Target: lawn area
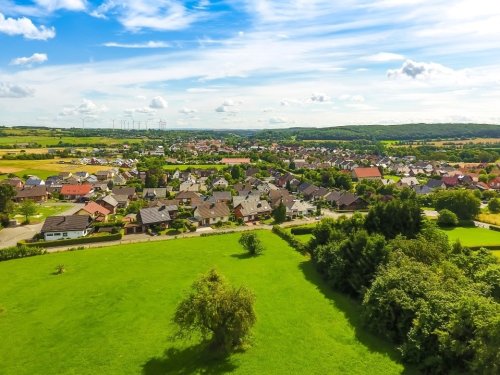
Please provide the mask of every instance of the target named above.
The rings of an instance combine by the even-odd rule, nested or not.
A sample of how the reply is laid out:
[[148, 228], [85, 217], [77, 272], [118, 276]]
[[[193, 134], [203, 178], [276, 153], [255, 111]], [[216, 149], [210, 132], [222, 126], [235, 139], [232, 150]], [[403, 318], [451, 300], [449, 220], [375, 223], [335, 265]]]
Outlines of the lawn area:
[[[83, 165], [67, 164], [73, 159], [50, 159], [46, 160], [0, 160], [0, 173], [4, 173], [4, 178], [9, 172], [21, 177], [26, 174], [29, 175], [35, 175], [41, 178], [45, 178], [51, 175], [57, 174], [60, 172], [69, 172], [86, 171], [90, 173], [94, 173], [100, 170], [105, 170], [112, 167], [107, 166]], [[67, 163], [59, 163], [64, 160]]]
[[467, 227], [458, 227], [450, 229], [442, 229], [448, 236], [451, 242], [455, 242], [456, 240], [460, 240], [461, 244], [465, 246], [481, 246], [496, 245], [500, 245], [500, 232], [495, 231], [483, 228]]
[[[44, 374], [203, 374], [398, 374], [406, 371], [391, 345], [365, 332], [361, 327], [358, 305], [343, 296], [333, 292], [322, 282], [309, 260], [298, 253], [270, 231], [258, 231], [265, 248], [264, 255], [248, 258], [238, 243], [239, 234], [172, 240], [161, 242], [133, 244], [46, 255], [0, 263], [0, 329], [2, 333], [0, 371], [1, 375]], [[246, 352], [236, 354], [224, 361], [212, 360], [197, 337], [187, 341], [173, 341], [171, 337], [174, 330], [171, 320], [176, 306], [199, 275], [207, 271], [214, 266], [235, 285], [245, 285], [255, 292], [257, 323], [253, 330], [252, 345]], [[55, 267], [63, 263], [67, 271], [61, 275], [53, 275]]]
[[[33, 224], [41, 222], [45, 220], [49, 216], [54, 216], [62, 213], [70, 209], [73, 205], [72, 204], [58, 203], [56, 204], [48, 202], [50, 203], [45, 203], [37, 204], [37, 214], [30, 217], [30, 223]], [[13, 217], [20, 223], [24, 221], [25, 217], [23, 215], [19, 214], [18, 209], [19, 205], [16, 205], [15, 214]]]
[[178, 170], [183, 171], [189, 168], [204, 169], [215, 169], [219, 170], [223, 169], [226, 165], [218, 164], [175, 164], [171, 165], [165, 165], [164, 168], [166, 170], [173, 171]]

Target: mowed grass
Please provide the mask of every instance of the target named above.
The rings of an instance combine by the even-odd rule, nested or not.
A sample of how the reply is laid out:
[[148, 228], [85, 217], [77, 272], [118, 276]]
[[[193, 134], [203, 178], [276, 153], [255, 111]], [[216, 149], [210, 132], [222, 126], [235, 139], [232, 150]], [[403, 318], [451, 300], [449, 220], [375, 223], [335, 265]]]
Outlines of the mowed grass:
[[[217, 374], [397, 374], [405, 371], [391, 345], [365, 332], [361, 327], [358, 305], [341, 295], [332, 292], [320, 279], [309, 260], [296, 252], [270, 231], [258, 231], [266, 250], [260, 257], [247, 257], [238, 243], [239, 234], [174, 240], [126, 245], [46, 255], [0, 263], [0, 329], [2, 333], [0, 371], [2, 375], [41, 374], [190, 374], [194, 373]], [[187, 341], [171, 340], [175, 328], [171, 322], [176, 306], [186, 293], [194, 280], [214, 266], [234, 285], [245, 285], [255, 292], [257, 321], [249, 349], [224, 360], [214, 360], [196, 337]], [[61, 275], [53, 275], [54, 268], [63, 263], [67, 271]]]
[[462, 245], [467, 246], [477, 246], [500, 245], [500, 232], [495, 231], [483, 228], [469, 227], [457, 227], [450, 229], [442, 229], [448, 236], [451, 242], [455, 243], [458, 239]]
[[[50, 202], [44, 203], [36, 204], [37, 210], [35, 215], [30, 217], [30, 223], [32, 224], [39, 223], [45, 220], [49, 216], [55, 216], [60, 214], [70, 209], [74, 205], [70, 204], [66, 204], [60, 203], [56, 204]], [[19, 222], [23, 222], [26, 218], [19, 211], [19, 205], [16, 205], [15, 210], [13, 217]]]
[[[90, 173], [94, 173], [100, 170], [106, 170], [111, 168], [111, 166], [83, 165], [73, 164], [67, 164], [73, 159], [66, 159], [62, 158], [60, 159], [36, 160], [0, 160], [0, 173], [7, 174], [12, 173], [20, 177], [24, 175], [35, 175], [41, 178], [45, 178], [52, 175], [56, 175], [60, 172], [71, 172], [86, 171]], [[62, 160], [66, 163], [61, 163]]]

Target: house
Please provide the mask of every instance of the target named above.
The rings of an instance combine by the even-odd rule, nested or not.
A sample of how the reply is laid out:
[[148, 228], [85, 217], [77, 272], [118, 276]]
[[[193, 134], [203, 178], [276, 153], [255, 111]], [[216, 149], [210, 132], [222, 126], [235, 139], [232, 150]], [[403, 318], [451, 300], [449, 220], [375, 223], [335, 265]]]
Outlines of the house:
[[114, 187], [112, 190], [112, 194], [116, 196], [127, 196], [128, 200], [132, 200], [136, 199], [136, 191], [135, 187]]
[[24, 187], [24, 183], [23, 182], [20, 178], [16, 177], [11, 177], [13, 178], [8, 178], [0, 183], [9, 185], [18, 190], [22, 189]]
[[429, 187], [431, 190], [440, 189], [446, 189], [446, 185], [442, 180], [434, 179], [429, 179], [425, 186]]
[[222, 158], [221, 163], [228, 165], [233, 165], [250, 164], [250, 158]]
[[382, 176], [379, 169], [376, 167], [358, 167], [353, 169], [352, 174], [353, 179], [360, 181], [369, 179], [370, 180], [381, 180]]
[[186, 192], [190, 191], [191, 192], [197, 192], [201, 190], [207, 190], [206, 189], [206, 188], [204, 185], [202, 189], [202, 185], [201, 185], [197, 183], [193, 183], [189, 181], [188, 181], [181, 183], [179, 186], [179, 191], [184, 192], [182, 191]]
[[167, 188], [145, 188], [143, 191], [143, 198], [147, 200], [163, 199], [167, 197]]
[[235, 217], [243, 220], [244, 222], [256, 220], [262, 218], [262, 217], [271, 215], [272, 211], [270, 204], [264, 200], [260, 200], [258, 201], [243, 201], [234, 209]]
[[420, 185], [420, 184], [416, 177], [403, 177], [397, 182], [397, 186], [400, 187], [411, 187], [415, 186]]
[[95, 175], [99, 181], [105, 181], [109, 180], [113, 178], [115, 173], [111, 170], [104, 170], [100, 171], [96, 171]]
[[65, 200], [80, 200], [89, 195], [93, 193], [93, 186], [89, 184], [78, 184], [76, 185], [68, 184], [62, 186], [61, 190], [61, 194]]
[[181, 191], [176, 195], [175, 199], [176, 199], [182, 204], [187, 205], [191, 205], [202, 202], [201, 197], [198, 193], [191, 191]]
[[216, 178], [212, 183], [212, 188], [217, 189], [217, 188], [222, 189], [226, 189], [229, 185], [228, 181], [223, 177], [219, 177], [221, 178]]
[[161, 206], [157, 207], [152, 207], [140, 209], [137, 215], [137, 221], [142, 227], [143, 231], [145, 231], [152, 226], [159, 226], [163, 228], [167, 228], [171, 220], [172, 220], [168, 211], [167, 206]]
[[230, 212], [229, 207], [224, 203], [202, 203], [204, 204], [197, 205], [194, 211], [193, 216], [200, 225], [210, 225], [215, 224], [221, 222], [226, 222], [229, 220]]
[[294, 201], [290, 201], [285, 204], [286, 208], [286, 214], [289, 218], [293, 219], [300, 216], [304, 216], [315, 213], [316, 208], [317, 207], [315, 207], [309, 203], [301, 200], [292, 200]]
[[459, 180], [458, 176], [454, 175], [456, 176], [443, 176], [441, 180], [445, 185], [447, 188], [450, 187], [454, 187], [458, 185], [459, 184]]
[[348, 192], [344, 192], [341, 196], [337, 202], [337, 206], [339, 210], [353, 211], [354, 210], [363, 209], [367, 208], [368, 205], [366, 201], [365, 201], [360, 197], [352, 193]]
[[24, 189], [17, 191], [16, 196], [12, 199], [16, 202], [21, 202], [25, 200], [31, 200], [37, 202], [43, 202], [47, 200], [49, 195], [46, 186], [43, 185], [41, 186], [25, 187]]
[[86, 236], [89, 232], [89, 226], [91, 222], [90, 216], [84, 215], [72, 215], [68, 216], [55, 216], [47, 217], [41, 229], [41, 233], [46, 241], [52, 240], [78, 238]]
[[77, 215], [85, 215], [89, 216], [93, 219], [99, 221], [106, 221], [107, 217], [110, 213], [110, 212], [111, 211], [95, 202], [91, 201], [92, 202], [89, 202], [83, 207], [74, 214]]
[[129, 199], [127, 195], [118, 195], [112, 194], [112, 197], [117, 201], [118, 205], [117, 207], [120, 208], [124, 208], [128, 207], [129, 203]]
[[215, 191], [211, 194], [213, 195], [207, 199], [208, 202], [213, 203], [220, 203], [222, 202], [227, 204], [231, 202], [232, 200], [231, 192], [227, 191]]
[[97, 203], [104, 207], [110, 211], [110, 213], [115, 213], [117, 208], [118, 208], [118, 202], [112, 195], [108, 195], [98, 200], [97, 199]]
[[45, 185], [45, 181], [36, 176], [29, 176], [25, 183], [25, 186], [31, 187], [32, 186], [38, 186]]
[[417, 195], [423, 195], [431, 193], [434, 190], [429, 187], [430, 186], [424, 185], [416, 185], [411, 187], [413, 188], [413, 189]]

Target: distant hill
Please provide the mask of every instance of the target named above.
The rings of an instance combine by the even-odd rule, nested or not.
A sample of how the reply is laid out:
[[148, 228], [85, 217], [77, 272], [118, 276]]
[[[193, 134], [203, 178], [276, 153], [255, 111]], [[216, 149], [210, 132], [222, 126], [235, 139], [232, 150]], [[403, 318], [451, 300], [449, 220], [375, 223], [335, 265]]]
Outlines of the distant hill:
[[264, 130], [256, 133], [255, 137], [259, 139], [285, 140], [285, 139], [308, 140], [356, 140], [360, 139], [375, 140], [412, 140], [462, 138], [500, 138], [500, 125], [472, 124], [405, 124], [401, 125], [361, 125], [343, 126], [324, 128], [297, 128]]

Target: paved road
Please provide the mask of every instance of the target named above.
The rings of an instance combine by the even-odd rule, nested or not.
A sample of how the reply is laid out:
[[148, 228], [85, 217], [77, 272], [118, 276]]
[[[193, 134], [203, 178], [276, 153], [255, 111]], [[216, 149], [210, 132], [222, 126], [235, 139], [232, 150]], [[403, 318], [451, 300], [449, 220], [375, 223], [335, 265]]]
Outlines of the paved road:
[[[21, 240], [31, 239], [35, 234], [39, 233], [44, 223], [40, 223], [38, 224], [28, 225], [13, 227], [5, 228], [0, 231], [0, 248], [14, 246]], [[82, 207], [83, 207], [83, 204], [74, 204], [72, 207], [59, 215], [72, 215]]]

